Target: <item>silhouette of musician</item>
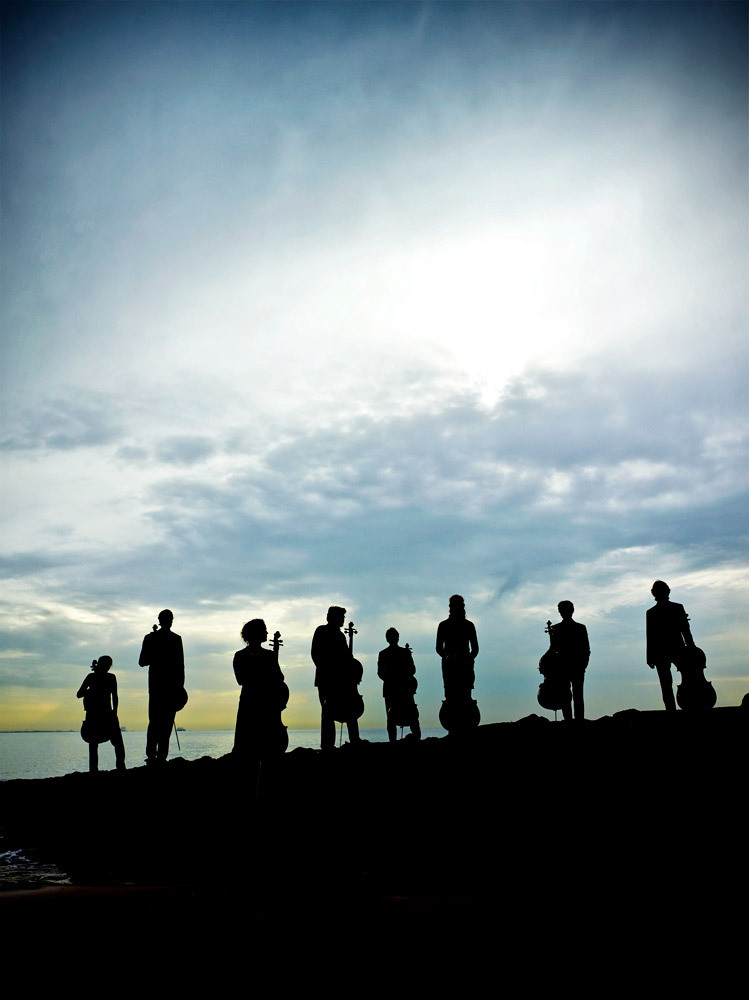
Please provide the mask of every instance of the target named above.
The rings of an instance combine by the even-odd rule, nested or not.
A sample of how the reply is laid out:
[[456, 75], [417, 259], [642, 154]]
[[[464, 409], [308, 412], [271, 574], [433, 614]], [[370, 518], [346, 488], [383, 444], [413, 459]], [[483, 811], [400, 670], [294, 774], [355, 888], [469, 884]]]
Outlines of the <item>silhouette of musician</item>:
[[390, 742], [397, 741], [397, 726], [409, 726], [413, 737], [417, 740], [421, 738], [418, 709], [415, 703], [414, 696], [417, 686], [415, 675], [415, 667], [410, 649], [398, 646], [399, 634], [395, 628], [389, 628], [385, 635], [388, 646], [379, 653], [378, 659], [377, 672], [383, 683], [383, 697], [385, 701], [387, 720], [387, 730]]
[[447, 701], [469, 700], [475, 682], [474, 661], [478, 654], [479, 648], [474, 624], [466, 619], [464, 599], [459, 595], [452, 595], [449, 600], [449, 618], [439, 623], [436, 640], [436, 651], [441, 658], [445, 697]]
[[355, 662], [342, 630], [347, 609], [332, 605], [328, 610], [326, 624], [318, 626], [314, 634], [311, 647], [311, 656], [316, 668], [314, 684], [317, 688], [321, 707], [321, 746], [323, 750], [335, 748], [336, 724], [336, 707], [338, 711], [337, 718], [344, 714], [351, 744], [360, 742], [358, 716], [354, 714], [355, 708], [352, 702], [350, 715], [345, 709], [345, 703], [351, 701], [351, 694], [356, 695], [356, 683], [352, 684]]
[[234, 674], [241, 690], [236, 723], [233, 753], [244, 760], [260, 760], [278, 756], [281, 750], [280, 739], [281, 722], [280, 715], [288, 700], [288, 691], [278, 661], [277, 653], [261, 646], [269, 636], [263, 619], [255, 619], [246, 623], [241, 630], [241, 636], [247, 646], [235, 653], [233, 661]]
[[646, 612], [646, 657], [648, 665], [657, 670], [666, 711], [676, 711], [671, 670], [672, 663], [679, 668], [683, 660], [685, 649], [695, 647], [686, 612], [682, 605], [669, 600], [670, 589], [666, 583], [657, 579], [650, 590], [657, 603]]
[[572, 706], [574, 702], [574, 719], [581, 722], [584, 718], [584, 709], [583, 688], [585, 671], [589, 661], [590, 649], [587, 631], [584, 625], [573, 620], [574, 606], [571, 601], [563, 601], [558, 604], [558, 610], [562, 620], [550, 628], [550, 649], [557, 654], [560, 674], [564, 683], [571, 687], [571, 695], [562, 706], [563, 718], [571, 722], [573, 717]]
[[125, 770], [125, 750], [118, 717], [118, 692], [116, 676], [109, 672], [113, 662], [110, 656], [105, 655], [92, 662], [92, 672], [86, 676], [77, 693], [77, 698], [82, 698], [86, 714], [86, 718], [81, 730], [81, 735], [89, 746], [89, 770], [93, 772], [98, 771], [98, 743], [111, 742], [115, 752], [116, 769]]
[[184, 657], [181, 637], [171, 630], [174, 615], [166, 608], [157, 616], [161, 627], [145, 635], [139, 660], [139, 666], [148, 666], [149, 716], [146, 745], [146, 765], [165, 763], [168, 755], [170, 737], [176, 711], [183, 706], [186, 698], [184, 690]]

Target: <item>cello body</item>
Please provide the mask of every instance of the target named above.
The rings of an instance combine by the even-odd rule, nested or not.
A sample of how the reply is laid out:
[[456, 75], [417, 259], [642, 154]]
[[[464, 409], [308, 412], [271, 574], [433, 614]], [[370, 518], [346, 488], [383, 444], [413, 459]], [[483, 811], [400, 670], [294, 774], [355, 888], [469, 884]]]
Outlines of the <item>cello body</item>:
[[469, 697], [465, 699], [445, 699], [442, 703], [439, 714], [440, 723], [448, 732], [460, 732], [478, 727], [481, 719], [479, 707], [475, 699]]
[[676, 702], [683, 711], [698, 711], [710, 709], [716, 705], [717, 695], [712, 684], [704, 676], [706, 665], [706, 656], [702, 649], [695, 647], [686, 647], [676, 666], [681, 674], [681, 683], [677, 686], [676, 695]]
[[357, 720], [363, 715], [364, 709], [363, 698], [357, 688], [363, 676], [363, 668], [361, 662], [352, 658], [348, 667], [349, 675], [341, 687], [327, 697], [327, 702], [335, 721], [343, 723], [349, 720]]
[[[289, 743], [288, 729], [283, 723], [280, 716], [287, 706], [290, 694], [288, 686], [282, 679], [279, 689], [279, 714], [278, 749], [281, 754], [285, 753]], [[276, 658], [277, 664], [279, 659], [279, 648], [283, 643], [280, 632], [276, 631], [273, 636], [272, 647]]]
[[[571, 700], [571, 693], [569, 681], [564, 674], [557, 652], [551, 647], [543, 654], [539, 661], [539, 671], [544, 677], [537, 694], [537, 701], [542, 708], [555, 712], [568, 706]], [[553, 627], [549, 619], [545, 631], [551, 637], [551, 631]]]
[[363, 676], [363, 667], [360, 661], [353, 657], [353, 637], [357, 632], [352, 621], [344, 631], [348, 638], [349, 651], [351, 655], [350, 661], [345, 664], [343, 674], [338, 685], [326, 698], [326, 702], [335, 721], [346, 724], [350, 720], [357, 720], [363, 715], [364, 709], [363, 697], [358, 690], [358, 685], [361, 681]]
[[448, 653], [442, 657], [442, 668], [445, 696], [439, 714], [439, 722], [449, 732], [456, 732], [468, 730], [479, 726], [481, 717], [477, 701], [471, 697], [475, 679], [474, 660], [470, 654], [460, 653]]

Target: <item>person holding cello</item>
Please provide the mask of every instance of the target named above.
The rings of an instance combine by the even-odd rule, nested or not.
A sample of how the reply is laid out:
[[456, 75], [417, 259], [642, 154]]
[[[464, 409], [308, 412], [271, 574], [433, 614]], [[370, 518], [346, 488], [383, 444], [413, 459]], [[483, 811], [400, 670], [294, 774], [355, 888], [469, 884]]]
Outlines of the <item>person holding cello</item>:
[[[356, 691], [356, 683], [352, 683], [355, 672], [355, 663], [352, 652], [341, 629], [345, 622], [346, 609], [338, 606], [328, 608], [326, 624], [318, 626], [314, 634], [311, 647], [311, 656], [316, 668], [314, 684], [317, 688], [321, 707], [321, 746], [323, 750], [333, 749], [335, 745], [337, 717], [346, 723], [351, 744], [362, 742], [359, 733], [357, 707], [354, 700], [360, 697]], [[346, 710], [345, 702], [351, 702], [350, 711]]]
[[649, 667], [657, 670], [665, 709], [669, 712], [676, 712], [676, 702], [674, 697], [671, 670], [672, 663], [679, 668], [687, 648], [694, 649], [695, 645], [691, 632], [687, 615], [683, 605], [669, 601], [670, 588], [664, 581], [656, 580], [650, 591], [657, 604], [646, 611], [646, 659]]
[[237, 759], [246, 762], [272, 760], [285, 750], [288, 743], [286, 728], [281, 721], [281, 714], [288, 702], [289, 691], [279, 664], [278, 647], [282, 642], [278, 631], [274, 637], [273, 649], [262, 648], [269, 635], [264, 619], [254, 619], [244, 624], [240, 633], [246, 647], [234, 653], [233, 670], [241, 691], [236, 722], [233, 753]]
[[561, 678], [567, 689], [566, 700], [562, 707], [564, 721], [572, 721], [574, 704], [574, 720], [581, 723], [584, 719], [584, 706], [583, 689], [585, 672], [590, 656], [590, 649], [587, 630], [584, 625], [573, 620], [574, 606], [571, 601], [560, 601], [557, 607], [562, 620], [557, 624], [550, 627], [550, 650], [557, 654]]
[[388, 737], [390, 742], [397, 742], [397, 726], [409, 726], [413, 738], [417, 740], [421, 738], [418, 709], [415, 703], [414, 696], [417, 686], [413, 656], [409, 646], [402, 647], [398, 644], [400, 636], [397, 630], [391, 626], [384, 635], [389, 645], [378, 654], [377, 674], [383, 682], [383, 697], [385, 701]]

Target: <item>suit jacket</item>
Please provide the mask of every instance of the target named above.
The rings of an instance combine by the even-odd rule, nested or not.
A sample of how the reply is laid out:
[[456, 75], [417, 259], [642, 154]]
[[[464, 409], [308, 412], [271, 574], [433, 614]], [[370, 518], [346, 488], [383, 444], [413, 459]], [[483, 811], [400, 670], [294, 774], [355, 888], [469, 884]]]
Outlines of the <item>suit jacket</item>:
[[646, 612], [646, 659], [648, 664], [665, 663], [676, 663], [685, 646], [694, 644], [685, 610], [681, 604], [667, 600], [658, 602]]
[[340, 686], [347, 678], [345, 667], [352, 662], [352, 656], [345, 636], [338, 627], [327, 623], [316, 628], [313, 638], [311, 649], [311, 656], [316, 668], [314, 684], [319, 688], [327, 690]]
[[181, 636], [169, 630], [162, 629], [145, 635], [139, 660], [139, 666], [149, 666], [148, 682], [149, 692], [170, 693], [177, 691], [184, 686], [184, 656]]
[[551, 627], [550, 646], [556, 652], [568, 667], [585, 669], [589, 661], [590, 649], [587, 631], [586, 627], [582, 624], [569, 619], [565, 619]]

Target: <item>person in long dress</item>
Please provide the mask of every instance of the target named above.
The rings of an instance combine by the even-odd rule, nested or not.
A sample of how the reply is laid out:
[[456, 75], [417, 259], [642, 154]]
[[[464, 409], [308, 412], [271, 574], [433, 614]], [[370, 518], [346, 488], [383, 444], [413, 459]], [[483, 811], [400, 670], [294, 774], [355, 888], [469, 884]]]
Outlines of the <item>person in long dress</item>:
[[288, 689], [275, 652], [262, 646], [269, 636], [265, 623], [262, 619], [253, 619], [242, 626], [241, 635], [246, 647], [234, 653], [233, 670], [241, 691], [237, 715], [233, 752], [239, 759], [259, 761], [277, 756], [283, 750], [281, 713], [288, 699]]
[[458, 700], [463, 701], [469, 699], [475, 682], [475, 673], [474, 662], [479, 652], [479, 647], [474, 624], [466, 618], [465, 604], [462, 596], [456, 594], [449, 598], [449, 618], [439, 623], [436, 639], [436, 651], [442, 660], [442, 670], [446, 700]]

